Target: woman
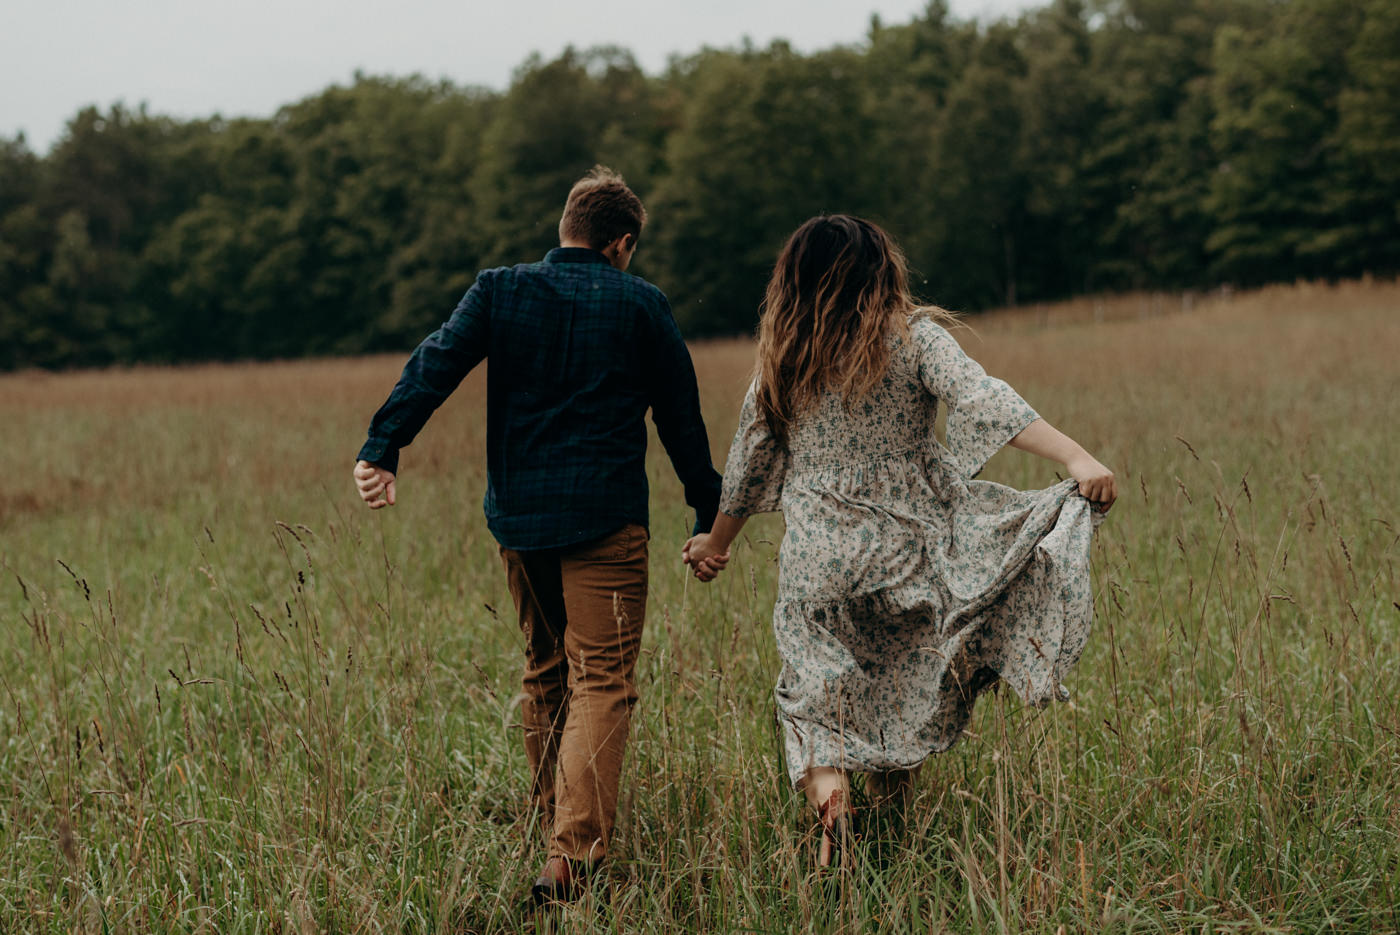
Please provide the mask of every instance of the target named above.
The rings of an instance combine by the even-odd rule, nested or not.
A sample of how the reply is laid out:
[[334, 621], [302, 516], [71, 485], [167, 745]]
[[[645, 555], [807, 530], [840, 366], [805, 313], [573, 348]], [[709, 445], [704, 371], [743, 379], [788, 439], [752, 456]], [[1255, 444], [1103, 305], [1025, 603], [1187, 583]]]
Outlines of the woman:
[[[1113, 474], [1071, 439], [1044, 422], [1006, 383], [986, 375], [945, 330], [946, 312], [917, 307], [910, 296], [904, 255], [884, 230], [860, 218], [834, 214], [810, 219], [792, 235], [779, 257], [762, 306], [756, 378], [748, 391], [725, 471], [721, 510], [711, 533], [690, 539], [682, 555], [701, 580], [712, 580], [727, 563], [731, 542], [752, 513], [781, 510], [786, 520], [773, 625], [783, 665], [776, 692], [791, 779], [817, 809], [824, 831], [819, 864], [838, 859], [850, 812], [849, 771], [870, 772], [873, 789], [901, 792], [927, 755], [950, 748], [965, 727], [978, 694], [1001, 677], [1030, 705], [1068, 696], [1060, 683], [1085, 644], [1092, 614], [1088, 557], [1095, 510], [1105, 512], [1117, 496]], [[1073, 479], [1044, 490], [1022, 491], [972, 479], [994, 453], [1007, 444], [1062, 464]], [[945, 448], [933, 432], [940, 399], [949, 407]]]

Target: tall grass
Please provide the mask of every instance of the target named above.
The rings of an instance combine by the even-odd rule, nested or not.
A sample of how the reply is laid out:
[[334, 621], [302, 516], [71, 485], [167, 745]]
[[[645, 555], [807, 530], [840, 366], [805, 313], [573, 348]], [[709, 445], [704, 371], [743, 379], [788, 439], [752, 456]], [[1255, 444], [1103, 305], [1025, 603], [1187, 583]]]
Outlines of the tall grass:
[[[1400, 930], [1400, 625], [1395, 354], [1400, 287], [1371, 283], [1218, 296], [1129, 315], [1062, 308], [985, 317], [963, 339], [974, 355], [1118, 471], [1124, 495], [1095, 540], [1096, 632], [1070, 683], [1073, 701], [1037, 713], [1004, 692], [984, 697], [965, 742], [928, 763], [904, 818], [867, 811], [856, 869], [835, 881], [813, 874], [814, 822], [786, 784], [770, 694], [778, 664], [768, 630], [781, 520], [750, 523], [729, 573], [708, 587], [686, 577], [677, 557], [689, 521], [663, 454], [653, 445], [652, 595], [616, 842], [605, 884], [580, 906], [538, 919], [522, 903], [541, 856], [517, 734], [520, 640], [495, 547], [482, 523], [484, 379], [474, 374], [404, 457], [398, 507], [372, 514], [357, 505], [348, 472], [367, 418], [392, 383], [403, 358], [0, 377], [0, 414], [15, 440], [0, 499], [0, 932], [445, 932], [566, 931], [1283, 932]], [[753, 349], [744, 341], [695, 348], [717, 461], [726, 449]], [[986, 476], [1023, 487], [1055, 481], [1048, 464], [1006, 451]]]

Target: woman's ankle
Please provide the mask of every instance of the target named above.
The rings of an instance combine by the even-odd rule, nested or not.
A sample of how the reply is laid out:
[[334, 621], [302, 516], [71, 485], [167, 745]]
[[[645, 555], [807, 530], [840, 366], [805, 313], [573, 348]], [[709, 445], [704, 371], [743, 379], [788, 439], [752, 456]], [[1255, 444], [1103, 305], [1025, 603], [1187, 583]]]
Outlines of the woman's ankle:
[[834, 792], [840, 791], [845, 801], [849, 804], [850, 798], [849, 782], [845, 771], [832, 767], [815, 767], [808, 770], [803, 783], [803, 789], [810, 804], [820, 812]]

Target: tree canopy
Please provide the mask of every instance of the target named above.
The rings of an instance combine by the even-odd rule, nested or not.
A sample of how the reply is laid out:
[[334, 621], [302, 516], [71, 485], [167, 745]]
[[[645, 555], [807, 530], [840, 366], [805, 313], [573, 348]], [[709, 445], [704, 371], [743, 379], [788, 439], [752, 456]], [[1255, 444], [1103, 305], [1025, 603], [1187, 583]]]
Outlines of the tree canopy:
[[481, 267], [536, 260], [557, 242], [557, 220], [570, 184], [597, 162], [619, 169], [647, 203], [651, 217], [634, 270], [664, 288], [688, 337], [751, 331], [771, 264], [786, 235], [811, 214], [849, 211], [880, 221], [904, 245], [922, 298], [966, 311], [1118, 288], [1180, 288], [1396, 272], [1400, 265], [1400, 9], [1392, 0], [1064, 0], [988, 26], [954, 19], [940, 0], [908, 23], [872, 25], [849, 45], [804, 55], [785, 45], [701, 50], [650, 76], [622, 48], [570, 49], [554, 59], [529, 58], [502, 92], [409, 78], [360, 75], [259, 119], [181, 121], [121, 105], [81, 110], [47, 155], [0, 137], [0, 369], [350, 353], [409, 348], [446, 316]]

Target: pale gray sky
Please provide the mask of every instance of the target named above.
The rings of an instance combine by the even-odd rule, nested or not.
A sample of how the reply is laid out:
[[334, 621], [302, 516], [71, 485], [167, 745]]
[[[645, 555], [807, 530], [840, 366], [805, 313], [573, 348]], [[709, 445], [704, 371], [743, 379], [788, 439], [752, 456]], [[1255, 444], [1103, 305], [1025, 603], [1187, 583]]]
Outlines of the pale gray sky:
[[[782, 37], [804, 52], [863, 40], [872, 12], [890, 24], [907, 22], [925, 8], [925, 0], [618, 0], [604, 3], [557, 0], [398, 0], [240, 0], [228, 3], [193, 0], [7, 0], [0, 21], [0, 136], [24, 131], [31, 149], [44, 154], [79, 108], [92, 103], [104, 108], [119, 100], [133, 107], [145, 101], [153, 112], [185, 117], [263, 115], [332, 84], [351, 81], [354, 71], [405, 76], [412, 73], [501, 89], [508, 85], [512, 71], [534, 50], [550, 58], [569, 45], [617, 44], [631, 50], [648, 73], [662, 70], [669, 54], [736, 45], [747, 36], [760, 46]], [[990, 20], [1047, 4], [1050, 0], [950, 0], [954, 17]]]

